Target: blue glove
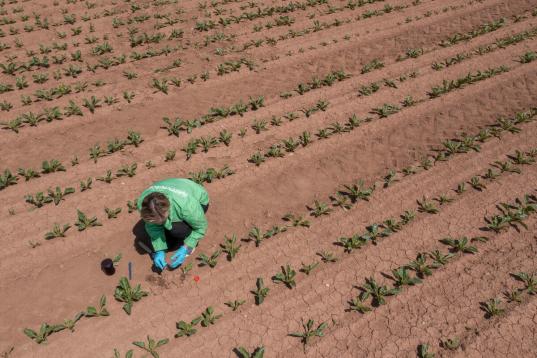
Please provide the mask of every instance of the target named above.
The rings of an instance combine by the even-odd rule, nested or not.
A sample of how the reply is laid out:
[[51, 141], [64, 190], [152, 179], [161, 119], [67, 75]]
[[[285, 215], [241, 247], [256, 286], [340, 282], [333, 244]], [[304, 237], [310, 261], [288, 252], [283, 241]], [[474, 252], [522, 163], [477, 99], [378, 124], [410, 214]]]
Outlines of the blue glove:
[[153, 256], [152, 256], [155, 267], [162, 271], [167, 265], [165, 251], [161, 250], [163, 251], [158, 251], [153, 254]]
[[170, 268], [174, 269], [181, 265], [190, 254], [192, 253], [193, 249], [191, 249], [185, 245], [184, 245], [179, 248], [171, 258], [171, 261]]

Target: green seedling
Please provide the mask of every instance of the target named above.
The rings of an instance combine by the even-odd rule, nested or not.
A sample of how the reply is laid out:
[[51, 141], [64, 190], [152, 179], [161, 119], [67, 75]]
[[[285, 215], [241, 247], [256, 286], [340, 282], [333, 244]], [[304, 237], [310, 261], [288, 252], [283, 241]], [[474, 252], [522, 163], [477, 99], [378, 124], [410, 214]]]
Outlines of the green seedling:
[[71, 160], [71, 165], [74, 166], [78, 165], [79, 164], [79, 160], [77, 156], [74, 156]]
[[330, 197], [333, 206], [339, 207], [346, 211], [347, 210], [348, 210], [352, 207], [352, 203], [350, 203], [348, 197], [338, 192], [336, 196], [332, 196]]
[[226, 253], [228, 261], [232, 261], [241, 248], [241, 245], [237, 245], [237, 238], [235, 234], [233, 234], [231, 238], [226, 237], [225, 235], [225, 240], [223, 244], [220, 244], [222, 251]]
[[255, 304], [258, 305], [262, 304], [267, 295], [270, 290], [269, 288], [264, 286], [264, 283], [262, 278], [257, 278], [256, 283], [256, 290], [250, 292], [254, 294], [255, 300]]
[[92, 187], [92, 178], [90, 177], [84, 181], [80, 181], [80, 191], [82, 192], [88, 190], [90, 190]]
[[537, 294], [537, 274], [533, 273], [519, 272], [518, 273], [512, 274], [516, 279], [524, 283], [525, 285], [525, 289], [529, 294], [533, 295]]
[[480, 178], [476, 176], [473, 176], [468, 183], [476, 190], [479, 191], [486, 189], [486, 185], [480, 182]]
[[418, 211], [423, 213], [436, 214], [439, 212], [439, 209], [435, 206], [433, 202], [429, 201], [424, 197], [423, 197], [421, 201], [417, 200], [418, 207]]
[[247, 301], [243, 300], [233, 300], [235, 301], [231, 301], [225, 302], [225, 305], [231, 308], [233, 312], [234, 311], [235, 311], [242, 305]]
[[70, 187], [65, 188], [63, 192], [60, 187], [56, 187], [55, 190], [53, 190], [49, 188], [48, 191], [48, 195], [53, 201], [55, 205], [59, 205], [59, 203], [63, 200], [65, 195], [71, 194], [75, 192], [75, 189]]
[[25, 181], [27, 181], [33, 178], [37, 178], [40, 177], [39, 173], [32, 169], [27, 169], [19, 168], [17, 172], [19, 175], [24, 177], [25, 179]]
[[147, 169], [151, 169], [156, 167], [156, 165], [150, 160], [148, 161], [146, 161], [145, 166]]
[[169, 339], [167, 338], [156, 341], [148, 336], [147, 337], [147, 344], [143, 342], [139, 341], [132, 342], [134, 343], [132, 344], [146, 351], [154, 358], [159, 358], [159, 354], [156, 350], [160, 347], [168, 343]]
[[49, 161], [43, 161], [42, 164], [42, 173], [45, 174], [61, 171], [66, 171], [65, 167], [62, 164], [62, 163], [55, 159], [53, 159]]
[[495, 316], [502, 314], [502, 313], [506, 310], [500, 307], [501, 303], [502, 303], [500, 299], [496, 298], [492, 298], [484, 302], [481, 302], [480, 305], [481, 309], [485, 312], [485, 318], [489, 319]]
[[305, 131], [301, 133], [301, 134], [298, 138], [299, 143], [304, 147], [308, 145], [311, 141], [311, 134], [307, 131]]
[[400, 107], [390, 104], [383, 104], [382, 107], [373, 108], [371, 112], [370, 113], [376, 114], [381, 118], [385, 118], [400, 111]]
[[521, 172], [522, 171], [518, 168], [512, 166], [512, 163], [508, 162], [496, 161], [495, 163], [494, 161], [494, 166], [499, 169], [500, 169], [501, 173], [507, 172], [510, 173], [515, 173], [520, 174]]
[[305, 332], [293, 332], [289, 334], [290, 336], [300, 338], [305, 350], [305, 347], [310, 341], [313, 337], [324, 337], [324, 331], [328, 325], [326, 322], [321, 322], [314, 330], [314, 320], [308, 319], [307, 324], [302, 321], [303, 331]]
[[401, 287], [406, 285], [408, 286], [412, 286], [418, 284], [422, 282], [420, 278], [417, 277], [411, 278], [406, 267], [399, 267], [401, 268], [393, 269], [392, 272], [392, 277], [395, 282], [395, 286], [397, 287]]
[[209, 266], [210, 268], [214, 268], [217, 264], [217, 260], [220, 255], [222, 251], [223, 250], [217, 249], [210, 257], [203, 253], [199, 255], [197, 259], [200, 261], [199, 265], [202, 266]]
[[431, 270], [432, 266], [427, 263], [427, 257], [425, 253], [419, 253], [416, 259], [412, 261], [408, 264], [404, 266], [406, 268], [415, 271], [417, 276], [422, 279], [426, 276], [428, 276], [432, 275], [432, 271]]
[[130, 316], [133, 304], [149, 294], [148, 292], [142, 290], [140, 283], [133, 288], [132, 288], [129, 281], [126, 277], [122, 277], [116, 287], [114, 294], [115, 299], [121, 302], [124, 302], [123, 309]]
[[259, 347], [255, 348], [253, 352], [251, 353], [241, 346], [241, 347], [236, 348], [235, 351], [239, 358], [263, 358], [265, 350], [264, 346]]
[[515, 154], [516, 155], [511, 155], [509, 156], [513, 163], [519, 165], [527, 165], [532, 164], [536, 161], [535, 160], [532, 156], [528, 156], [524, 153], [516, 149]]
[[123, 149], [127, 143], [125, 142], [127, 141], [120, 140], [117, 138], [112, 139], [114, 140], [109, 140], [107, 144], [107, 154], [111, 154], [119, 151]]
[[522, 291], [515, 289], [516, 290], [504, 292], [504, 295], [508, 302], [513, 303], [513, 302], [520, 303], [522, 302]]
[[519, 62], [523, 64], [526, 64], [534, 61], [537, 60], [537, 52], [531, 51], [529, 52], [527, 52], [519, 57]]
[[314, 201], [314, 205], [311, 209], [310, 207], [311, 215], [315, 217], [319, 217], [323, 215], [328, 215], [332, 210], [326, 203], [316, 200]]
[[453, 338], [449, 338], [442, 340], [441, 341], [441, 347], [445, 349], [452, 350], [457, 350], [460, 346], [461, 343], [459, 338], [455, 337]]
[[[133, 350], [131, 349], [132, 350], [128, 350], [125, 355], [125, 358], [133, 358]], [[121, 358], [121, 355], [119, 351], [115, 348], [114, 349], [114, 358]]]
[[113, 219], [117, 218], [118, 214], [120, 213], [122, 209], [120, 208], [111, 209], [106, 207], [104, 209], [108, 219]]
[[397, 174], [396, 171], [392, 169], [392, 171], [391, 169], [385, 177], [384, 175], [383, 181], [384, 179], [384, 183], [383, 187], [385, 188], [387, 188], [390, 186], [394, 183], [398, 181], [400, 181], [396, 178]]
[[132, 200], [134, 201], [128, 201], [127, 203], [128, 213], [131, 213], [137, 210], [137, 199]]
[[58, 225], [60, 224], [55, 223], [53, 228], [52, 231], [48, 232], [44, 235], [45, 240], [48, 240], [59, 237], [65, 237], [65, 232], [66, 234], [67, 230], [72, 226], [68, 224], [64, 224], [63, 226]]
[[290, 222], [293, 227], [299, 227], [297, 226], [306, 227], [310, 227], [310, 222], [307, 220], [301, 215], [296, 215], [291, 213], [287, 213], [283, 218], [284, 221], [286, 221]]
[[441, 240], [439, 241], [441, 242], [449, 246], [450, 246], [450, 251], [453, 253], [459, 253], [457, 252], [466, 253], [470, 253], [472, 254], [477, 253], [477, 248], [474, 246], [468, 245], [469, 241], [467, 237], [463, 237], [459, 239], [453, 239], [448, 237]]
[[193, 267], [193, 263], [191, 262], [189, 262], [189, 263], [185, 265], [181, 265], [181, 271], [183, 276], [184, 276], [189, 272], [191, 271]]
[[341, 237], [336, 244], [341, 246], [343, 247], [345, 252], [347, 253], [351, 253], [354, 249], [358, 249], [365, 245], [367, 241], [368, 240], [359, 235], [354, 235], [350, 237]]
[[132, 91], [124, 91], [123, 94], [123, 98], [128, 102], [126, 103], [131, 103], [135, 96], [135, 93]]
[[300, 145], [300, 141], [296, 141], [292, 138], [290, 138], [286, 140], [282, 140], [284, 146], [286, 151], [289, 152], [294, 152], [294, 150]]
[[47, 337], [53, 333], [61, 331], [65, 328], [61, 325], [51, 325], [44, 323], [37, 332], [29, 328], [25, 328], [24, 331], [25, 335], [36, 342], [36, 343], [40, 344], [47, 341]]
[[371, 311], [371, 307], [370, 307], [365, 303], [365, 299], [362, 299], [361, 295], [357, 295], [357, 296], [349, 301], [349, 307], [346, 311], [353, 312], [358, 312], [364, 314], [367, 312]]
[[266, 239], [270, 238], [278, 234], [286, 231], [288, 229], [285, 227], [274, 226], [268, 230], [263, 234], [263, 238]]
[[430, 346], [427, 344], [420, 344], [417, 349], [418, 353], [418, 358], [434, 358], [435, 356], [435, 354], [430, 352], [429, 351]]
[[256, 166], [260, 166], [266, 160], [265, 155], [258, 151], [259, 152], [254, 153], [248, 160], [248, 162], [255, 164]]
[[[165, 154], [165, 162], [173, 161], [174, 160], [176, 155], [176, 151], [174, 150], [168, 150]], [[187, 153], [187, 157], [188, 159], [188, 155]]]
[[95, 317], [110, 316], [109, 312], [106, 307], [107, 303], [106, 296], [102, 295], [99, 300], [99, 304], [98, 307], [90, 306], [88, 306], [85, 313], [83, 314], [87, 317]]
[[0, 122], [1, 125], [3, 126], [2, 129], [8, 129], [18, 134], [19, 133], [19, 129], [23, 126], [23, 121], [21, 117], [17, 117], [17, 118], [7, 121]]
[[175, 338], [184, 337], [189, 337], [197, 333], [197, 329], [194, 327], [201, 321], [202, 317], [197, 317], [189, 323], [182, 321], [182, 320], [176, 323], [177, 333], [175, 334]]
[[402, 169], [402, 173], [406, 176], [412, 175], [417, 173], [416, 169], [412, 167], [406, 167]]
[[88, 218], [84, 213], [77, 209], [77, 220], [75, 224], [78, 227], [78, 231], [82, 231], [90, 227], [101, 226], [103, 225], [98, 221], [97, 217]]
[[204, 136], [198, 139], [198, 144], [202, 149], [203, 152], [207, 153], [210, 149], [216, 147], [220, 141], [216, 138], [211, 136]]
[[459, 183], [456, 189], [455, 190], [456, 193], [460, 195], [464, 193], [466, 190], [465, 183], [463, 182], [464, 183]]
[[289, 289], [291, 289], [296, 286], [295, 278], [296, 274], [296, 273], [295, 269], [294, 271], [291, 266], [287, 264], [286, 266], [281, 266], [281, 273], [277, 273], [276, 275], [272, 277], [272, 280], [276, 283], [282, 283], [286, 285]]
[[454, 199], [447, 196], [443, 194], [433, 200], [439, 201], [437, 202], [441, 205], [442, 205], [450, 203], [454, 201]]
[[112, 171], [108, 169], [105, 176], [97, 177], [96, 179], [100, 181], [102, 181], [106, 183], [110, 184], [112, 180], [116, 179], [116, 178], [112, 176]]
[[279, 145], [272, 145], [268, 150], [265, 155], [267, 157], [274, 157], [272, 158], [284, 157], [285, 155], [282, 151], [281, 146]]
[[324, 263], [335, 262], [337, 261], [337, 258], [334, 257], [333, 253], [325, 251], [316, 252], [318, 253], [316, 254], [319, 255]]
[[263, 131], [265, 131], [269, 129], [265, 126], [267, 126], [267, 122], [264, 120], [254, 120], [251, 126], [251, 128], [256, 132], [254, 133], [259, 134]]
[[15, 185], [19, 179], [15, 176], [13, 175], [9, 169], [5, 169], [3, 174], [0, 174], [0, 190], [6, 188], [11, 185]]
[[250, 231], [249, 230], [248, 237], [246, 240], [255, 242], [256, 247], [259, 247], [260, 243], [263, 241], [264, 237], [264, 236], [258, 227], [253, 227]]
[[137, 147], [144, 141], [139, 132], [135, 132], [135, 131], [130, 130], [128, 131], [127, 140], [126, 138], [125, 144], [130, 145]]
[[214, 310], [213, 308], [209, 306], [203, 313], [202, 311], [201, 320], [201, 324], [203, 327], [207, 327], [216, 323], [216, 320], [220, 319], [223, 315], [221, 314], [214, 315]]
[[358, 200], [362, 200], [369, 201], [370, 197], [375, 190], [377, 186], [374, 184], [370, 187], [366, 189], [364, 183], [365, 182], [361, 179], [354, 184], [348, 185], [344, 185], [345, 192], [344, 193], [350, 198], [353, 203], [357, 202]]
[[400, 231], [403, 227], [403, 222], [397, 222], [395, 219], [391, 218], [386, 220], [380, 225], [385, 229], [385, 231], [392, 233]]
[[89, 99], [84, 99], [83, 102], [83, 106], [87, 108], [92, 114], [95, 112], [95, 109], [101, 107], [101, 100], [97, 99], [95, 96], [91, 96], [91, 98]]
[[154, 78], [152, 82], [151, 87], [155, 89], [155, 90], [153, 93], [161, 92], [167, 95], [168, 93], [168, 80], [164, 78], [160, 80]]
[[116, 172], [116, 176], [119, 177], [125, 176], [130, 177], [132, 177], [136, 175], [137, 163], [133, 163], [130, 165], [124, 165]]
[[445, 265], [449, 262], [450, 259], [454, 257], [453, 253], [442, 254], [439, 250], [436, 250], [429, 253], [429, 257], [433, 260], [431, 267], [435, 269], [439, 268]]
[[406, 210], [401, 216], [401, 222], [403, 225], [407, 225], [408, 224], [414, 220], [416, 216], [415, 212]]
[[230, 143], [232, 139], [232, 133], [231, 133], [226, 130], [224, 130], [219, 133], [219, 139], [218, 137], [219, 142], [225, 144], [223, 145], [229, 146]]
[[303, 263], [300, 269], [300, 271], [307, 275], [309, 275], [319, 264], [319, 262], [313, 262], [315, 263], [307, 264], [307, 265]]
[[[190, 139], [182, 150], [183, 151], [187, 154], [186, 155], [187, 160], [191, 158], [192, 155], [197, 153], [197, 148], [200, 146], [199, 139]], [[176, 151], [169, 151], [170, 153]]]
[[362, 67], [361, 72], [363, 74], [370, 72], [373, 70], [383, 68], [385, 64], [378, 59], [375, 59], [373, 60]]
[[43, 192], [39, 192], [34, 195], [25, 195], [25, 198], [24, 196], [26, 202], [34, 205], [38, 208], [42, 207], [44, 205], [53, 201], [52, 197], [45, 196]]

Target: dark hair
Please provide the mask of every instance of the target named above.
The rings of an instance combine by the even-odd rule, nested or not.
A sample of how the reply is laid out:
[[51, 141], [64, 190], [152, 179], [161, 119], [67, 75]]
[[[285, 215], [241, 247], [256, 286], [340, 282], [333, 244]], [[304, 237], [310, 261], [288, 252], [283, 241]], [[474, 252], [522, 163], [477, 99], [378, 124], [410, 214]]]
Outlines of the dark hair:
[[157, 192], [153, 192], [146, 196], [142, 202], [141, 209], [141, 216], [143, 220], [150, 223], [161, 224], [167, 219], [169, 211], [170, 203], [166, 196], [164, 194]]

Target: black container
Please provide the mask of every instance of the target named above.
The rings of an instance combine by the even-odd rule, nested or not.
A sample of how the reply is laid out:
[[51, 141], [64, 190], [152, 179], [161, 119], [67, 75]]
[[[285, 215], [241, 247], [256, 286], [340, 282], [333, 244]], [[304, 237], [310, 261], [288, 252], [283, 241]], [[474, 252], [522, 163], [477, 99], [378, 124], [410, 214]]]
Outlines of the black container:
[[106, 259], [104, 259], [101, 263], [101, 268], [105, 274], [109, 275], [113, 275], [115, 272], [115, 268], [112, 259], [108, 258]]

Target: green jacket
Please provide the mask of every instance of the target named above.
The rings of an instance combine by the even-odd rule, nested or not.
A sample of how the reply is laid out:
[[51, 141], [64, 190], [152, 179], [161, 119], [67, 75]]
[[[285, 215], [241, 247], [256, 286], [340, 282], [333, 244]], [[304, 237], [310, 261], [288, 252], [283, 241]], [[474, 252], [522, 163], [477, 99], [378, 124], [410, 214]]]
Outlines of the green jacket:
[[145, 197], [150, 193], [157, 192], [164, 194], [170, 202], [169, 216], [163, 225], [145, 222], [145, 228], [151, 240], [154, 251], [167, 250], [167, 245], [164, 229], [171, 230], [173, 222], [183, 221], [189, 224], [192, 228], [191, 234], [185, 239], [184, 244], [191, 248], [196, 247], [197, 243], [205, 234], [208, 226], [204, 211], [201, 205], [207, 205], [209, 200], [207, 191], [200, 185], [188, 179], [172, 178], [156, 182], [142, 193], [138, 200], [137, 206], [139, 211], [141, 210], [141, 205]]

